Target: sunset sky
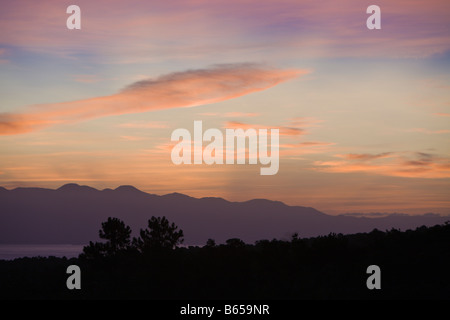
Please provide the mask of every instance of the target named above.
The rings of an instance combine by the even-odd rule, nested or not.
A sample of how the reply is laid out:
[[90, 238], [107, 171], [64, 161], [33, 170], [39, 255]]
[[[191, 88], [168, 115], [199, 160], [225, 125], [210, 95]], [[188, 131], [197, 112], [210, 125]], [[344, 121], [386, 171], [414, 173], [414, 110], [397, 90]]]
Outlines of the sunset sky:
[[[0, 185], [9, 189], [17, 187], [40, 187], [57, 188], [66, 183], [78, 183], [100, 189], [131, 185], [149, 193], [162, 194], [178, 192], [197, 197], [222, 197], [232, 202], [258, 198], [279, 200], [291, 205], [310, 206], [329, 214], [360, 212], [450, 213], [450, 1], [346, 1], [337, 5], [336, 1], [232, 0], [118, 1], [105, 0], [47, 1], [1, 1], [0, 21]], [[260, 165], [174, 165], [171, 160], [171, 132], [180, 127], [193, 132], [194, 120], [203, 120], [203, 128], [280, 128], [280, 168], [275, 176], [260, 176]], [[66, 9], [71, 3], [81, 7], [81, 30], [68, 30]], [[371, 3], [381, 7], [381, 30], [368, 30], [366, 9]]]

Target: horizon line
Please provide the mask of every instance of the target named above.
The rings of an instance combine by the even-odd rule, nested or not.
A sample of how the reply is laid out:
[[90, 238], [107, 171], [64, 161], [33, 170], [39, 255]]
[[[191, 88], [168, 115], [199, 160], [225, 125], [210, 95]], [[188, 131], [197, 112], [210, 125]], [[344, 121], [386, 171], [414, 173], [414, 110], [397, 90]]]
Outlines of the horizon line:
[[443, 217], [450, 216], [450, 214], [445, 214], [430, 212], [424, 212], [420, 214], [411, 214], [400, 212], [384, 212], [374, 211], [363, 213], [365, 212], [346, 212], [333, 215], [324, 212], [313, 207], [297, 205], [291, 205], [279, 200], [273, 200], [265, 198], [254, 198], [243, 201], [231, 201], [221, 197], [210, 196], [202, 197], [195, 197], [187, 194], [174, 191], [170, 193], [164, 194], [148, 193], [150, 192], [143, 191], [132, 185], [120, 185], [115, 188], [108, 188], [100, 189], [87, 185], [81, 185], [77, 183], [66, 183], [55, 189], [44, 187], [17, 187], [9, 189], [0, 185], [0, 188], [8, 191], [13, 191], [19, 189], [40, 189], [56, 191], [68, 186], [80, 187], [81, 188], [85, 187], [99, 192], [108, 191], [118, 191], [118, 189], [125, 187], [129, 187], [139, 192], [152, 196], [162, 197], [174, 195], [178, 195], [198, 200], [207, 199], [216, 199], [225, 201], [229, 203], [245, 203], [258, 200], [267, 201], [275, 203], [279, 203], [285, 206], [292, 207], [300, 207], [313, 209], [323, 214], [330, 216], [345, 216], [359, 218], [381, 218], [389, 216], [397, 216], [401, 215], [412, 216], [416, 216], [433, 215]]

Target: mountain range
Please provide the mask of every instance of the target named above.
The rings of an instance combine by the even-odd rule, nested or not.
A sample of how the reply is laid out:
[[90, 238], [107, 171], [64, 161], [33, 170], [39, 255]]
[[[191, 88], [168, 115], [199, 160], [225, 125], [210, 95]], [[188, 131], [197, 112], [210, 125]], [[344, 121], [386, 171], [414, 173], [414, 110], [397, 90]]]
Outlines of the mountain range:
[[424, 225], [429, 226], [449, 221], [450, 217], [429, 213], [422, 215], [393, 214], [370, 217], [355, 215], [329, 215], [310, 207], [289, 206], [281, 202], [262, 199], [256, 199], [243, 202], [233, 202], [220, 198], [195, 198], [177, 193], [158, 195], [143, 192], [131, 186], [121, 186], [115, 189], [98, 190], [92, 187], [73, 184], [67, 184], [55, 190], [42, 188], [18, 188], [10, 190], [0, 187], [0, 244], [86, 244], [90, 241], [97, 241], [101, 223], [111, 216], [119, 218], [132, 228], [134, 237], [138, 235], [139, 229], [146, 227], [148, 219], [152, 216], [165, 216], [184, 231], [186, 245], [204, 245], [208, 238], [215, 239], [218, 244], [230, 238], [239, 238], [248, 243], [263, 239], [289, 239], [292, 234], [296, 232], [302, 237], [310, 237], [329, 234], [330, 232], [347, 234], [351, 233], [368, 232], [376, 228], [383, 231], [393, 228], [404, 230]]

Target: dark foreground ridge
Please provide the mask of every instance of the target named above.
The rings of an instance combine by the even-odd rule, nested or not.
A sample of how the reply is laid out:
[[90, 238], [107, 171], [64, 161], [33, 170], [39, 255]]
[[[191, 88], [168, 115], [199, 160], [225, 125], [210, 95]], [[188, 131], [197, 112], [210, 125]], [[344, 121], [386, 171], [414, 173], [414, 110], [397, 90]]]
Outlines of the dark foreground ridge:
[[[300, 238], [295, 234], [288, 240], [262, 240], [250, 245], [237, 238], [227, 240], [226, 244], [218, 245], [211, 239], [202, 247], [176, 247], [182, 242], [183, 232], [164, 218], [153, 218], [149, 220], [147, 229], [141, 230], [138, 238], [130, 239], [131, 230], [121, 220], [113, 218], [103, 223], [99, 234], [104, 242], [91, 242], [79, 258], [23, 258], [12, 261], [0, 261], [0, 299], [28, 298], [35, 299], [199, 299], [409, 299], [450, 299], [450, 223], [401, 232], [395, 229], [348, 235], [336, 234], [311, 238]], [[78, 265], [81, 270], [81, 290], [69, 290], [66, 286], [68, 265]], [[369, 276], [366, 272], [369, 265], [378, 265], [381, 270], [381, 289], [368, 290], [366, 283]]]

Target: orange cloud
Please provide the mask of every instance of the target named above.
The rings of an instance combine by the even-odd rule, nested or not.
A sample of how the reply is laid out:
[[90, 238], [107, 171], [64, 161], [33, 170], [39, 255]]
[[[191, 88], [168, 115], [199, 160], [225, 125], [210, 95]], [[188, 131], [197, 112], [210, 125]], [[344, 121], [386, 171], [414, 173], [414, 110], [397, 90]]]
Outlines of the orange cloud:
[[224, 114], [214, 113], [207, 112], [205, 113], [200, 113], [199, 115], [206, 116], [210, 116], [229, 117], [256, 117], [260, 115], [260, 113], [252, 113], [234, 112], [228, 112]]
[[334, 143], [328, 142], [312, 141], [309, 141], [305, 142], [299, 143], [300, 146], [328, 146], [336, 144]]
[[260, 129], [279, 129], [279, 135], [290, 136], [299, 136], [305, 134], [304, 130], [300, 128], [281, 126], [268, 126], [257, 124], [250, 124], [234, 121], [227, 121], [224, 127], [226, 128], [233, 129], [244, 129], [242, 130], [253, 129], [257, 130]]
[[225, 123], [224, 128], [237, 129], [241, 129], [245, 130], [250, 129], [279, 129], [279, 135], [290, 142], [284, 142], [279, 145], [279, 155], [282, 157], [295, 158], [301, 155], [323, 153], [329, 151], [329, 147], [336, 144], [331, 142], [315, 141], [309, 141], [297, 142], [300, 138], [308, 134], [308, 132], [299, 126], [308, 127], [317, 127], [321, 120], [314, 118], [298, 118], [288, 119], [290, 120], [287, 124], [278, 126], [270, 126], [258, 124], [251, 124], [235, 121], [229, 121]]
[[434, 113], [434, 115], [442, 116], [449, 117], [450, 117], [450, 113]]
[[158, 78], [139, 81], [132, 84], [120, 92], [113, 95], [68, 102], [32, 106], [28, 108], [27, 112], [19, 114], [0, 114], [0, 135], [17, 134], [34, 131], [53, 124], [69, 123], [113, 115], [117, 115], [183, 107], [191, 107], [219, 102], [270, 88], [307, 72], [300, 70], [282, 70], [255, 64], [244, 63], [240, 64], [217, 65], [208, 69], [192, 70], [164, 75]]
[[136, 136], [120, 136], [121, 139], [127, 141], [141, 141], [146, 139], [148, 138]]
[[0, 135], [10, 135], [24, 133], [31, 131], [35, 128], [47, 126], [59, 123], [58, 121], [47, 120], [41, 115], [30, 116], [26, 114], [18, 114], [4, 113], [0, 113]]
[[[303, 128], [319, 127], [319, 123], [324, 122], [316, 118], [310, 117], [298, 117], [289, 119], [285, 124], [276, 126], [270, 126], [258, 124], [250, 124], [237, 121], [229, 121], [225, 123], [225, 127], [235, 129], [241, 128], [245, 130], [252, 128], [257, 129], [279, 129], [279, 135], [294, 137], [292, 138], [303, 136], [309, 133]], [[304, 145], [309, 144], [329, 144], [324, 142], [303, 142]]]
[[339, 155], [335, 155], [336, 157], [345, 158], [351, 160], [371, 160], [389, 157], [392, 153], [393, 152], [384, 152], [386, 153], [376, 154], [375, 155], [369, 154], [351, 154]]
[[349, 159], [340, 161], [314, 161], [316, 171], [339, 173], [346, 173], [361, 172], [388, 176], [412, 178], [450, 178], [450, 159], [437, 157], [433, 155], [425, 153], [408, 153], [406, 156], [405, 153], [383, 153], [378, 155], [370, 155], [366, 154], [358, 155], [354, 154], [348, 155], [336, 155], [337, 157]]

